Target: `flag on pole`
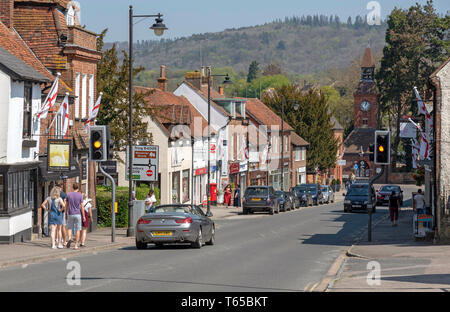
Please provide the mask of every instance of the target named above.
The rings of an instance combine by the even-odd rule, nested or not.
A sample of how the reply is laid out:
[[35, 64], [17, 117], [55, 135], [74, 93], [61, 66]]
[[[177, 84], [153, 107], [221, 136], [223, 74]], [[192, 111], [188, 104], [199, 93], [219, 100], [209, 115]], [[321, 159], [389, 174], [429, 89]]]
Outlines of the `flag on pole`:
[[95, 121], [96, 118], [98, 114], [99, 109], [101, 102], [102, 94], [104, 93], [100, 92], [99, 94], [99, 98], [98, 96], [97, 101], [91, 112], [90, 112], [88, 120], [85, 123], [85, 128], [87, 127], [90, 122]]
[[61, 74], [57, 72], [57, 76], [43, 104], [41, 109], [37, 112], [37, 116], [39, 119], [46, 118], [49, 110], [50, 110], [55, 103], [56, 101], [58, 91], [59, 83], [59, 78]]
[[419, 113], [424, 115], [428, 121], [431, 128], [433, 127], [433, 124], [431, 116], [427, 110], [425, 105], [423, 101], [420, 96], [419, 91], [418, 93], [417, 87], [414, 87], [414, 90], [417, 102]]
[[417, 163], [419, 156], [419, 152], [420, 148], [416, 139], [411, 139], [412, 154], [412, 167], [415, 169], [419, 168], [418, 167]]
[[61, 131], [61, 133], [64, 138], [66, 137], [69, 124], [69, 93], [66, 93], [66, 95], [64, 98], [63, 102], [62, 102], [58, 111], [57, 114], [58, 116], [58, 114], [62, 116], [63, 124]]
[[427, 137], [425, 133], [423, 131], [421, 134], [420, 153], [421, 160], [430, 159], [429, 154], [429, 142]]

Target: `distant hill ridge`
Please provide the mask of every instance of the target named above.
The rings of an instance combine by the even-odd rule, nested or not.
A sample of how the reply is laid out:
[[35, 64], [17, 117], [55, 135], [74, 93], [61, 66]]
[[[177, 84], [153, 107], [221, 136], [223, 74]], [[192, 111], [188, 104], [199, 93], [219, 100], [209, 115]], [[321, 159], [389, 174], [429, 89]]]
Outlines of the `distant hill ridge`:
[[[349, 65], [353, 59], [361, 57], [368, 42], [375, 53], [381, 52], [385, 42], [386, 23], [379, 26], [370, 26], [365, 23], [365, 18], [357, 16], [353, 23], [350, 17], [346, 23], [341, 22], [337, 16], [312, 15], [299, 17], [287, 17], [283, 20], [278, 20], [262, 25], [232, 29], [227, 29], [221, 32], [198, 34], [183, 38], [140, 41], [134, 44], [135, 52], [135, 66], [143, 65], [148, 70], [157, 70], [162, 63], [172, 70], [190, 70], [199, 68], [201, 64], [217, 67], [231, 66], [237, 72], [247, 72], [249, 64], [255, 59], [262, 66], [272, 63], [279, 63], [284, 71], [295, 74], [312, 74], [326, 71], [333, 68], [343, 68]], [[128, 42], [115, 42], [119, 50], [128, 50]], [[103, 49], [109, 49], [113, 43], [106, 43]]]

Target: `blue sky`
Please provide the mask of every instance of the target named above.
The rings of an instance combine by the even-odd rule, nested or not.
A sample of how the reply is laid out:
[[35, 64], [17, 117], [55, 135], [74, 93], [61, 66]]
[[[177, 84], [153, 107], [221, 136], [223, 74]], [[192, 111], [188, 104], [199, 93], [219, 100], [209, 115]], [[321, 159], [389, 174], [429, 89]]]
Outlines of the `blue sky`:
[[[81, 21], [89, 30], [100, 33], [103, 29], [108, 28], [108, 34], [105, 41], [128, 41], [128, 19], [129, 5], [133, 5], [134, 14], [156, 14], [160, 12], [164, 15], [164, 22], [169, 29], [162, 37], [167, 38], [173, 38], [187, 36], [200, 33], [221, 31], [227, 28], [236, 28], [261, 24], [288, 16], [315, 15], [313, 14], [337, 15], [345, 22], [350, 15], [353, 19], [357, 15], [366, 15], [370, 11], [366, 8], [370, 0], [237, 0], [220, 1], [216, 0], [166, 0], [160, 1], [150, 0], [78, 0], [81, 6]], [[427, 0], [378, 0], [383, 20], [395, 6], [402, 8], [408, 8], [416, 3], [425, 4]], [[149, 19], [139, 22], [134, 28], [134, 40], [153, 40], [158, 38], [148, 29], [153, 23], [154, 19]], [[450, 0], [434, 0], [434, 5], [438, 12], [444, 14], [450, 10]]]

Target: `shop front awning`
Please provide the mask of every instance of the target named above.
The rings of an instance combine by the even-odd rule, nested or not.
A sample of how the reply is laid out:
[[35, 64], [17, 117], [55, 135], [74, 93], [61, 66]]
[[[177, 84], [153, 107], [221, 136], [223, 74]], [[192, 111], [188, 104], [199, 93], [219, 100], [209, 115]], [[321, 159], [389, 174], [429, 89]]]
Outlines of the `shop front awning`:
[[79, 166], [76, 161], [72, 158], [72, 159], [69, 171], [47, 171], [47, 156], [40, 156], [39, 159], [40, 162], [39, 167], [39, 171], [40, 179], [46, 181], [53, 181], [71, 178], [78, 177], [80, 176], [80, 170]]

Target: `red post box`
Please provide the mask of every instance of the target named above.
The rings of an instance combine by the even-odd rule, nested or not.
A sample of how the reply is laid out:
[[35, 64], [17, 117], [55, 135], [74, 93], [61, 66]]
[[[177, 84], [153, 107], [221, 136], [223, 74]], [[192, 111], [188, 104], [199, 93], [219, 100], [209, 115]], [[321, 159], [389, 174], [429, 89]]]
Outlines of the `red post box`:
[[211, 201], [211, 205], [217, 205], [217, 184], [215, 183], [210, 183], [210, 187]]

